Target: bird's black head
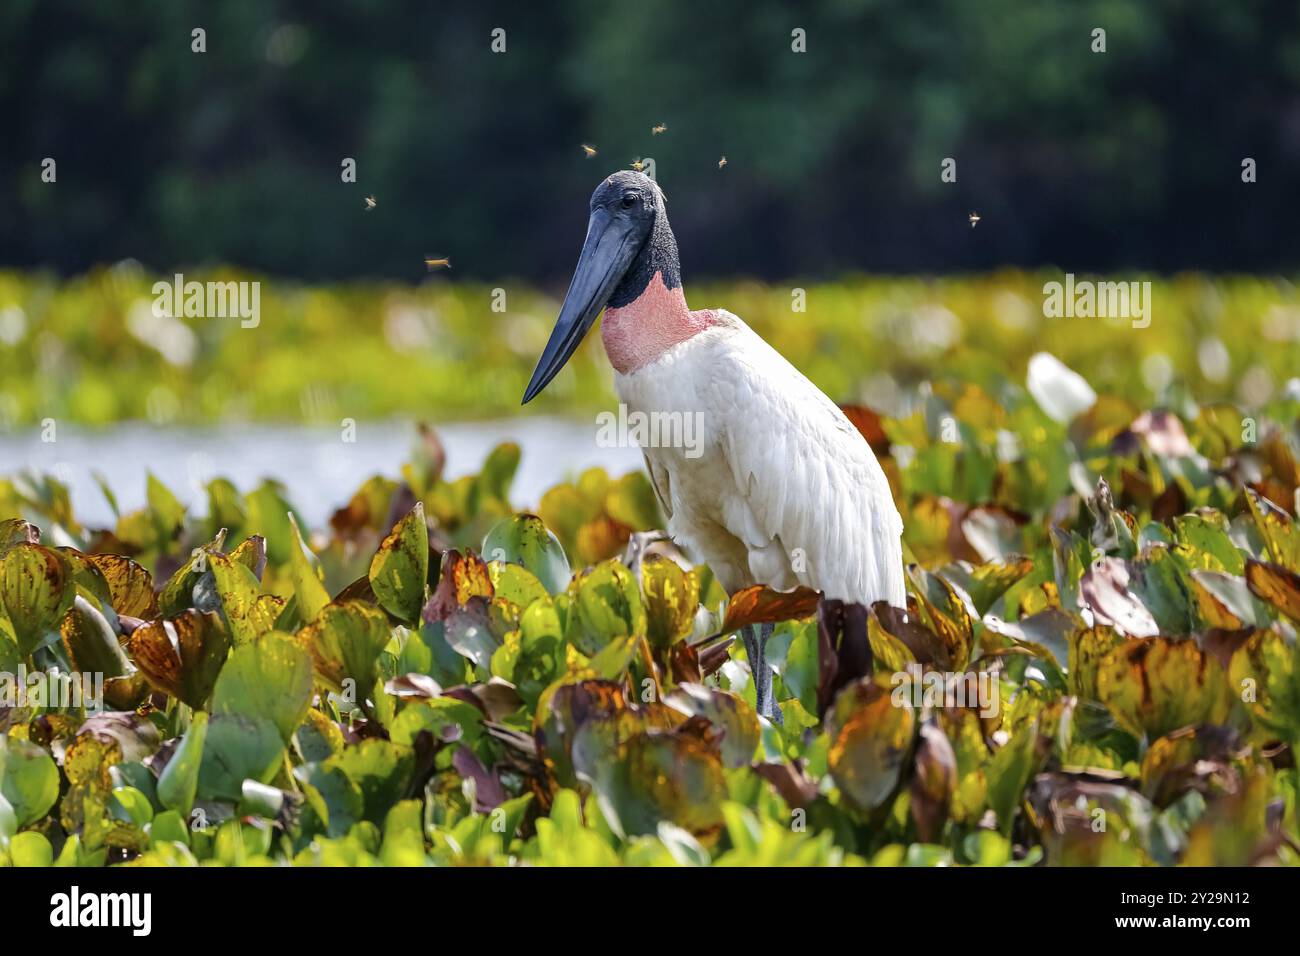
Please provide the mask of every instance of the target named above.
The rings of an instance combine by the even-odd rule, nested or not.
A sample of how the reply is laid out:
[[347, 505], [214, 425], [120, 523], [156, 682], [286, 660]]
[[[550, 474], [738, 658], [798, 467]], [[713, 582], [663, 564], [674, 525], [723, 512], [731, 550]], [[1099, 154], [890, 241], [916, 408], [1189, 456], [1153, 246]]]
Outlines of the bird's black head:
[[634, 301], [646, 288], [657, 272], [662, 273], [665, 285], [669, 288], [680, 287], [680, 269], [675, 239], [668, 224], [665, 196], [656, 182], [642, 173], [631, 170], [621, 170], [606, 178], [593, 193], [590, 203], [592, 214], [600, 207], [617, 217], [625, 217], [642, 235], [641, 245], [620, 282], [609, 298], [607, 305], [617, 308]]
[[526, 404], [542, 390], [569, 359], [605, 306], [622, 307], [638, 298], [658, 272], [669, 289], [681, 286], [677, 247], [668, 223], [664, 193], [652, 179], [637, 171], [621, 170], [605, 178], [592, 194], [587, 236], [557, 323], [522, 399]]

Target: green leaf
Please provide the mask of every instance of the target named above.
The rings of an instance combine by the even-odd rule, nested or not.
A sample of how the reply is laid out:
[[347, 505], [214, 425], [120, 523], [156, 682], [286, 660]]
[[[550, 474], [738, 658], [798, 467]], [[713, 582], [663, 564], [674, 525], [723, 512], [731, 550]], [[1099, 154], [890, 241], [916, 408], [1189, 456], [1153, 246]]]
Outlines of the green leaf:
[[523, 514], [504, 519], [493, 526], [483, 540], [481, 553], [489, 561], [498, 561], [521, 565], [533, 574], [549, 594], [560, 593], [567, 587], [572, 575], [569, 563], [559, 540], [536, 515]]
[[87, 674], [102, 673], [106, 679], [121, 676], [132, 672], [133, 668], [104, 615], [84, 597], [77, 595], [62, 622], [60, 631], [64, 647], [75, 670]]
[[277, 729], [282, 740], [287, 743], [303, 719], [311, 701], [313, 684], [311, 659], [307, 651], [291, 636], [272, 631], [251, 642], [234, 648], [217, 680], [212, 699], [213, 716], [227, 714], [265, 718]]
[[191, 724], [160, 776], [157, 785], [158, 799], [163, 806], [187, 818], [194, 803], [210, 716], [205, 712], [196, 712], [193, 717]]
[[246, 643], [274, 629], [280, 607], [267, 595], [262, 595], [260, 583], [248, 565], [234, 556], [212, 553], [208, 560], [228, 626], [236, 644]]
[[494, 597], [503, 599], [521, 608], [526, 608], [535, 600], [547, 598], [548, 592], [539, 580], [528, 570], [521, 565], [493, 560], [488, 565], [489, 577], [493, 586]]
[[161, 550], [176, 537], [184, 523], [185, 507], [166, 486], [153, 475], [151, 471], [146, 474], [146, 499], [151, 519], [158, 537], [157, 543]]
[[428, 533], [423, 504], [417, 502], [414, 508], [396, 524], [381, 544], [370, 565], [369, 578], [373, 590], [381, 605], [400, 620], [411, 622], [418, 620], [424, 602], [429, 563]]
[[645, 634], [646, 617], [636, 579], [628, 569], [618, 561], [611, 560], [602, 563], [575, 579], [576, 589], [575, 605], [580, 625], [573, 634], [574, 642], [583, 653], [592, 656], [617, 637]]
[[997, 816], [1000, 833], [1009, 834], [1016, 811], [1022, 800], [1024, 790], [1040, 762], [1037, 746], [1039, 735], [1039, 724], [1037, 719], [1020, 730], [1001, 748], [994, 755], [987, 770], [989, 804]]
[[653, 488], [644, 472], [638, 470], [627, 474], [612, 482], [606, 495], [606, 510], [612, 518], [635, 531], [644, 531], [659, 527], [661, 522], [657, 499]]
[[138, 789], [128, 786], [113, 788], [110, 804], [110, 810], [114, 817], [141, 828], [146, 826], [153, 820], [153, 808], [147, 796]]
[[201, 547], [194, 549], [188, 561], [172, 575], [163, 587], [158, 597], [158, 612], [164, 616], [173, 617], [193, 606], [193, 590], [198, 581], [207, 571], [209, 554], [221, 551], [227, 533], [225, 528], [221, 528], [211, 541]]
[[343, 837], [363, 818], [365, 803], [360, 787], [350, 779], [341, 767], [312, 763], [295, 768], [294, 776], [302, 786], [307, 805], [317, 817], [330, 837]]
[[59, 772], [54, 760], [44, 749], [33, 743], [14, 737], [0, 737], [0, 792], [15, 817], [17, 827], [25, 826], [43, 818], [55, 804], [59, 795]]
[[163, 843], [179, 843], [188, 847], [190, 843], [190, 835], [184, 821], [188, 811], [183, 814], [175, 810], [168, 809], [155, 815], [149, 829], [150, 847], [154, 848]]
[[292, 534], [292, 538], [289, 560], [290, 574], [302, 619], [307, 623], [313, 621], [319, 612], [329, 603], [330, 599], [317, 569], [308, 556], [308, 552], [297, 523], [291, 512], [288, 516]]
[[204, 741], [196, 796], [200, 801], [219, 800], [236, 803], [242, 798], [244, 780], [251, 779], [264, 783], [270, 781], [281, 767], [284, 744], [276, 725], [266, 717], [233, 713], [220, 713], [211, 718]]
[[414, 755], [411, 749], [386, 740], [368, 738], [328, 759], [323, 767], [341, 769], [362, 793], [364, 805], [364, 819], [380, 824], [391, 806], [400, 799], [405, 790], [414, 767]]
[[377, 679], [377, 662], [391, 635], [389, 620], [377, 607], [361, 601], [347, 601], [327, 605], [312, 624], [300, 631], [296, 639], [309, 650], [317, 676], [336, 693], [343, 693], [345, 681], [353, 681], [351, 690], [366, 694]]
[[521, 454], [519, 446], [512, 442], [506, 442], [496, 446], [489, 454], [478, 477], [477, 489], [480, 496], [508, 507], [510, 488], [519, 463]]
[[10, 842], [9, 851], [14, 867], [48, 867], [52, 865], [54, 858], [52, 846], [47, 838], [39, 832], [23, 832], [14, 836]]

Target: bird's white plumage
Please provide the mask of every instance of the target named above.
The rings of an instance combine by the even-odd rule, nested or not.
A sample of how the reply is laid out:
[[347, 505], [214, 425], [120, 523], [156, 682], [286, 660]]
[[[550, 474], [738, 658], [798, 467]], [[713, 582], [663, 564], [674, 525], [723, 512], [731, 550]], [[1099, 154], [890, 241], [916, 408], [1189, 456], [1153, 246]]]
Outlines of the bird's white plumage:
[[674, 537], [708, 563], [728, 592], [756, 583], [784, 589], [801, 584], [820, 590], [828, 597], [869, 604], [879, 600], [905, 607], [901, 543], [902, 524], [884, 474], [870, 447], [836, 405], [739, 318], [719, 309], [710, 327], [668, 349], [656, 360], [616, 379], [617, 392], [632, 412], [698, 414], [701, 447], [645, 447], [647, 467]]

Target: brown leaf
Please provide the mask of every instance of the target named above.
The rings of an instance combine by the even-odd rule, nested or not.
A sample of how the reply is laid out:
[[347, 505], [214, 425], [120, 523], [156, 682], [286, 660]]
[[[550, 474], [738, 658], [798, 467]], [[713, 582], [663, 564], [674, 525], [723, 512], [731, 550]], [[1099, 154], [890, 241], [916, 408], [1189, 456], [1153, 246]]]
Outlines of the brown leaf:
[[956, 757], [948, 738], [936, 720], [931, 718], [921, 725], [915, 759], [915, 771], [911, 785], [911, 812], [921, 842], [928, 843], [936, 842], [941, 835], [957, 780]]
[[458, 550], [449, 550], [442, 557], [441, 573], [437, 587], [423, 609], [421, 617], [424, 622], [444, 621], [451, 616], [452, 612], [465, 607], [473, 597], [491, 598], [494, 592], [487, 565], [478, 555], [471, 553], [463, 555]]
[[729, 601], [721, 633], [731, 633], [746, 625], [778, 622], [809, 617], [817, 612], [820, 593], [808, 587], [800, 586], [790, 591], [777, 591], [762, 585], [754, 585], [735, 592]]
[[196, 709], [202, 709], [210, 696], [230, 646], [230, 635], [216, 612], [203, 613], [192, 609], [172, 619], [159, 619], [145, 623], [132, 633], [128, 645], [132, 658], [153, 688], [178, 699]]
[[789, 763], [761, 763], [754, 766], [753, 771], [771, 785], [790, 808], [803, 808], [815, 801], [818, 795], [817, 782], [805, 774], [800, 769]]
[[878, 458], [891, 455], [891, 443], [884, 429], [881, 417], [869, 407], [860, 405], [840, 405], [841, 410], [866, 441]]
[[1247, 559], [1245, 576], [1251, 592], [1294, 620], [1300, 621], [1300, 576], [1278, 565]]
[[158, 603], [152, 576], [145, 568], [128, 558], [113, 554], [83, 554], [83, 558], [99, 570], [109, 588], [113, 608], [119, 614], [148, 620], [158, 615]]
[[1241, 777], [1231, 761], [1241, 755], [1242, 743], [1237, 732], [1229, 727], [1204, 726], [1183, 728], [1153, 741], [1143, 758], [1141, 766], [1142, 792], [1159, 807], [1166, 807], [1187, 792], [1194, 790], [1206, 796], [1238, 792]]
[[818, 714], [824, 716], [840, 690], [851, 683], [872, 673], [873, 658], [867, 629], [868, 609], [859, 604], [845, 602], [835, 599], [824, 599], [818, 607], [818, 651], [819, 675], [817, 692]]

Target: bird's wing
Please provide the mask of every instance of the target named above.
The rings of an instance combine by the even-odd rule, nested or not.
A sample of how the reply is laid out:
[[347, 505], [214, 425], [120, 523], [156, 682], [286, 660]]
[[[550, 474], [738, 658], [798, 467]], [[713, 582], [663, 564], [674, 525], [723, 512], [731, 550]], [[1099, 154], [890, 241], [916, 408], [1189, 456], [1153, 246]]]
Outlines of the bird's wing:
[[781, 563], [802, 583], [823, 591], [827, 596], [866, 603], [882, 600], [905, 607], [901, 544], [902, 525], [884, 473], [867, 443], [834, 403], [754, 332], [736, 318], [737, 328], [714, 357], [709, 401], [721, 447], [738, 495], [722, 504], [724, 525], [749, 548], [751, 569], [758, 580], [771, 580], [770, 573]]
[[670, 475], [667, 469], [658, 463], [643, 451], [643, 459], [650, 478], [652, 487], [663, 511], [664, 517], [670, 520], [673, 516], [670, 479]]

